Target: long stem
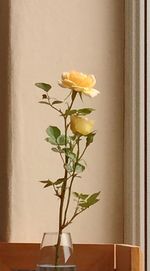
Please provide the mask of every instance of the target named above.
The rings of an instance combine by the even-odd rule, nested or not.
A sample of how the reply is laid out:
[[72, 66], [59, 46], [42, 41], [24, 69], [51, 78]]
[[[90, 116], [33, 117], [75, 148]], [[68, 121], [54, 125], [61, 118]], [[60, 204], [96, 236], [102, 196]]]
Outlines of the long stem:
[[[59, 262], [59, 254], [61, 238], [62, 231], [64, 227], [63, 226], [63, 211], [65, 196], [67, 184], [68, 174], [67, 170], [65, 167], [64, 177], [64, 181], [62, 185], [60, 199], [59, 217], [59, 229], [57, 242], [56, 247], [55, 264], [57, 266]], [[64, 118], [65, 136], [65, 148], [67, 148], [67, 131], [69, 126], [67, 124], [67, 118], [68, 116], [62, 114], [63, 118]], [[71, 110], [74, 101], [77, 93], [72, 92], [72, 97], [70, 105], [68, 109]], [[68, 162], [68, 158], [66, 154], [65, 155], [65, 164], [66, 166]], [[59, 111], [61, 113], [58, 109], [57, 111]]]
[[[59, 214], [59, 226], [58, 237], [56, 247], [55, 264], [57, 266], [59, 262], [59, 252], [60, 248], [61, 236], [63, 228], [62, 226], [63, 212], [63, 208], [65, 196], [66, 187], [67, 183], [67, 177], [68, 173], [66, 169], [65, 168], [64, 178], [64, 182], [61, 189], [60, 203]], [[67, 119], [68, 118], [64, 117], [65, 133], [65, 148], [67, 145]], [[65, 154], [65, 164], [67, 164], [67, 160], [68, 158]]]

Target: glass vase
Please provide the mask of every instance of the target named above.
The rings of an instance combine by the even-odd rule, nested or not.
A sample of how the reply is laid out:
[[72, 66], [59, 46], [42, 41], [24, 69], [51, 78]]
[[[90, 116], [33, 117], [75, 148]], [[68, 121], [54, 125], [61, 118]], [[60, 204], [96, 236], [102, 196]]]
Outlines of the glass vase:
[[40, 249], [40, 260], [37, 266], [37, 271], [75, 271], [76, 267], [74, 262], [73, 251], [73, 247], [70, 233], [66, 233], [64, 232], [60, 234], [56, 233], [57, 232], [54, 232], [50, 233], [44, 233], [41, 244]]

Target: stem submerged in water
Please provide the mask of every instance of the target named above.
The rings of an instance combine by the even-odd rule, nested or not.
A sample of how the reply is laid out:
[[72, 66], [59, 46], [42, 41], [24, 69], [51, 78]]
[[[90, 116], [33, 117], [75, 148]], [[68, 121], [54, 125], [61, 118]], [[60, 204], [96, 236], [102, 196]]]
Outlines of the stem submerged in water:
[[55, 266], [59, 265], [60, 250], [61, 238], [61, 236], [62, 232], [60, 232], [59, 231], [58, 236], [56, 247], [55, 261]]

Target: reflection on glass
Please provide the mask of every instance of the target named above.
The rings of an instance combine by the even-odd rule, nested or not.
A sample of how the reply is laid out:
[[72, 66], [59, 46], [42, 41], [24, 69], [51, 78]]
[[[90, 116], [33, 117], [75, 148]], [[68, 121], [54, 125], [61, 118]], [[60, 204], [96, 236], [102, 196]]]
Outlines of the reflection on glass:
[[61, 235], [58, 235], [58, 233], [44, 233], [44, 235], [41, 243], [40, 252], [40, 261], [38, 265], [37, 266], [37, 271], [75, 271], [76, 267], [74, 263], [73, 254], [73, 249], [71, 237], [70, 233], [61, 233]]

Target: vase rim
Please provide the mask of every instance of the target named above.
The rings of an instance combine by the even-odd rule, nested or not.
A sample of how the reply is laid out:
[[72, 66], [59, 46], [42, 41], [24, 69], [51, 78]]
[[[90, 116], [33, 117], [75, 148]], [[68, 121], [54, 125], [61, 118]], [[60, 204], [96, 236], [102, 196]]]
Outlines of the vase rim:
[[[55, 232], [44, 232], [44, 236], [46, 234], [58, 234], [60, 232], [56, 231], [53, 231]], [[70, 236], [70, 232], [63, 232], [60, 234], [69, 234]]]

